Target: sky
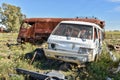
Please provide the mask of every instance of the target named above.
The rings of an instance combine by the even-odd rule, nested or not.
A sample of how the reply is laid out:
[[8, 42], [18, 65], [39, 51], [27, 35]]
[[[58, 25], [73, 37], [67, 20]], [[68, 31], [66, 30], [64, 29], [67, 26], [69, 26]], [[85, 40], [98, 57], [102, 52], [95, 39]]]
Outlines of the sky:
[[6, 3], [9, 4], [14, 5], [21, 8], [21, 12], [27, 16], [27, 18], [35, 18], [44, 17], [42, 18], [47, 17], [58, 17], [67, 18], [84, 17], [94, 17], [92, 16], [96, 17], [101, 20], [105, 21], [105, 29], [108, 30], [120, 30], [120, 0], [0, 0], [0, 6], [2, 6], [2, 3]]

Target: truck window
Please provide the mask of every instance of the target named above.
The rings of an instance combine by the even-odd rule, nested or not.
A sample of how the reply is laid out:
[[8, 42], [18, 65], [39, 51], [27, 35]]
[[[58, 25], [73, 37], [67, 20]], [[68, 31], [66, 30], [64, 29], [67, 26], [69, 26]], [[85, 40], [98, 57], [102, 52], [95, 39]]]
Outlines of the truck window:
[[28, 28], [32, 26], [28, 23], [23, 23], [22, 26], [22, 28]]

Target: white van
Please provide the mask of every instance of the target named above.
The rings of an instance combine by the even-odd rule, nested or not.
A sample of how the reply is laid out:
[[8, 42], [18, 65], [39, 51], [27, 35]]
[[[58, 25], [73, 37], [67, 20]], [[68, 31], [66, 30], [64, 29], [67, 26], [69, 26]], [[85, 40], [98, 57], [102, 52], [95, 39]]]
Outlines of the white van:
[[51, 58], [52, 58], [65, 61], [66, 62], [70, 62], [80, 64], [82, 63], [94, 61], [101, 52], [102, 48], [103, 32], [104, 30], [98, 25], [94, 23], [79, 21], [63, 21], [59, 23], [53, 31], [49, 37], [47, 43], [48, 43], [48, 47], [44, 49], [44, 50], [46, 57]]

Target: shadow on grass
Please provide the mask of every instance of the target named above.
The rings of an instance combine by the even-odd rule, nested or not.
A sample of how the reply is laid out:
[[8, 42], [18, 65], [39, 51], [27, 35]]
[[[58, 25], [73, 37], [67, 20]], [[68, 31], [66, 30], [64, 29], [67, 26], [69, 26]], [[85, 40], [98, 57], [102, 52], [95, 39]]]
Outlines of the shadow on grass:
[[[24, 58], [27, 59], [29, 59], [31, 64], [35, 66], [37, 68], [44, 70], [54, 70], [52, 69], [56, 70], [59, 70], [62, 64], [63, 65], [64, 65], [64, 62], [62, 61], [57, 60], [53, 59], [49, 59], [45, 57], [44, 52], [42, 49], [38, 48], [33, 51], [28, 53], [26, 53]], [[65, 64], [68, 69], [68, 67], [70, 65], [67, 64]], [[62, 66], [62, 67], [63, 67], [64, 66]]]

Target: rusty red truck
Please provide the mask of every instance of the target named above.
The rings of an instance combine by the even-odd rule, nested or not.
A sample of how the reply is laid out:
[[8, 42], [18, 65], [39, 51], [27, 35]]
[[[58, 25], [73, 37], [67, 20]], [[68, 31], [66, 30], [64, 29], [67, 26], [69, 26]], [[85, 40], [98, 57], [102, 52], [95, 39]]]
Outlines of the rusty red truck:
[[80, 18], [78, 17], [76, 18], [28, 18], [24, 19], [20, 27], [19, 33], [18, 35], [17, 42], [22, 43], [22, 42], [26, 42], [35, 43], [39, 41], [40, 42], [46, 41], [54, 28], [62, 21], [83, 21], [88, 22], [95, 23], [99, 25], [100, 25], [101, 28], [104, 28], [104, 21], [101, 21], [97, 19], [93, 18], [86, 18], [88, 17], [84, 18]]

